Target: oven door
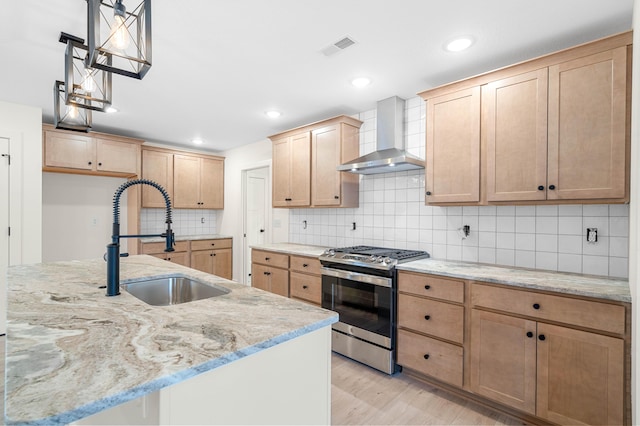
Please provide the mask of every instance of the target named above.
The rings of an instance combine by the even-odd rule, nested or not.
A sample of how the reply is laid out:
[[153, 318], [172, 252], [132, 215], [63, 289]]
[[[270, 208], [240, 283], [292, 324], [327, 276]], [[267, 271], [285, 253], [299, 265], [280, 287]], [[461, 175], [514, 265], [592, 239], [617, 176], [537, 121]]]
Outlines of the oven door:
[[391, 278], [322, 267], [322, 307], [337, 312], [339, 316], [339, 322], [333, 325], [334, 329], [386, 348], [391, 349], [394, 337], [395, 296]]

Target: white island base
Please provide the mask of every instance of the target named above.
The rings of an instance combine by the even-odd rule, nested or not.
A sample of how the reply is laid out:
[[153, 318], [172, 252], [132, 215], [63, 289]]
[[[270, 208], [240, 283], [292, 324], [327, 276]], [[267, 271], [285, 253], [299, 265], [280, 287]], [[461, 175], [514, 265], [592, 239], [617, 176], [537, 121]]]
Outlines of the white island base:
[[331, 325], [250, 355], [145, 396], [98, 413], [73, 423], [77, 425], [190, 424], [330, 424], [331, 418]]

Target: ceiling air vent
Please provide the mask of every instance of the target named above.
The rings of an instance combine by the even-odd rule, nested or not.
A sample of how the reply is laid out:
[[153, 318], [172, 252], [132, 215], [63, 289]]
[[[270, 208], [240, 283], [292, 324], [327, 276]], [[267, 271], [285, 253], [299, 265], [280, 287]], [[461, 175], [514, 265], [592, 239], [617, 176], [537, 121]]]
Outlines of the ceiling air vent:
[[320, 51], [326, 56], [330, 56], [343, 50], [355, 44], [354, 40], [347, 36], [334, 43], [328, 46]]

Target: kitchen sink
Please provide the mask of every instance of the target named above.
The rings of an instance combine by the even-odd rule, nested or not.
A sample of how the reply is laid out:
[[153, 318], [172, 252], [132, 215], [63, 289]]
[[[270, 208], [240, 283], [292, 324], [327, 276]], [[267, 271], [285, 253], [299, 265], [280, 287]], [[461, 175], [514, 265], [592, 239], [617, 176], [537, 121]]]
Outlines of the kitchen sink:
[[190, 278], [178, 276], [172, 276], [131, 282], [121, 284], [122, 288], [135, 297], [150, 305], [159, 306], [164, 306], [180, 304], [219, 296], [230, 293], [230, 290], [222, 287], [204, 283]]

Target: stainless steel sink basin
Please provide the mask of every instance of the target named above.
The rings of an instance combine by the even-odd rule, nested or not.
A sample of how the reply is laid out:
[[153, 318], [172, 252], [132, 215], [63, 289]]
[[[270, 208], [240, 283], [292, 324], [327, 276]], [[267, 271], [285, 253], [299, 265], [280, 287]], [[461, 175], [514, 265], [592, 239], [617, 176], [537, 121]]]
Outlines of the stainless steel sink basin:
[[165, 306], [179, 304], [223, 295], [231, 292], [228, 289], [210, 284], [206, 284], [190, 278], [177, 276], [173, 277], [154, 278], [146, 280], [124, 283], [121, 285], [127, 292], [146, 303], [150, 305], [159, 306]]

